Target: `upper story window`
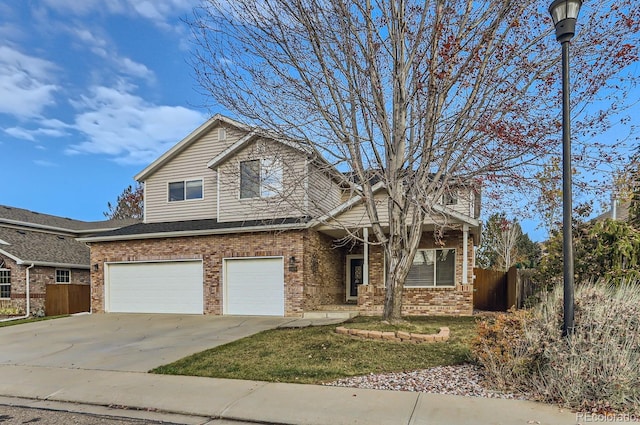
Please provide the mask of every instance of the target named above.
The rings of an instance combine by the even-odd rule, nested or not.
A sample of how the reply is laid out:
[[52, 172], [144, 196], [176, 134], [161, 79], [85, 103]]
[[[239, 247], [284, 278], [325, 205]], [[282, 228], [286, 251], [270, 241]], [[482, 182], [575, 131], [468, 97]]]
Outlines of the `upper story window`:
[[170, 182], [168, 188], [168, 198], [169, 202], [189, 200], [199, 199], [203, 199], [203, 182], [200, 178], [199, 180], [192, 180], [184, 181]]
[[263, 159], [261, 160], [252, 160], [240, 162], [240, 198], [244, 199], [260, 197], [270, 197], [275, 196], [282, 191], [283, 169], [282, 164], [279, 160], [273, 159]]
[[56, 283], [61, 284], [71, 283], [70, 282], [70, 270], [66, 269], [56, 269], [55, 274], [56, 272]]
[[405, 281], [405, 287], [424, 287], [455, 286], [455, 249], [422, 249], [417, 252], [412, 265]]
[[7, 269], [0, 269], [0, 298], [5, 298], [7, 299], [11, 297], [11, 270]]
[[444, 194], [444, 205], [457, 205], [458, 203], [458, 196], [457, 192], [453, 191], [454, 192], [448, 192]]

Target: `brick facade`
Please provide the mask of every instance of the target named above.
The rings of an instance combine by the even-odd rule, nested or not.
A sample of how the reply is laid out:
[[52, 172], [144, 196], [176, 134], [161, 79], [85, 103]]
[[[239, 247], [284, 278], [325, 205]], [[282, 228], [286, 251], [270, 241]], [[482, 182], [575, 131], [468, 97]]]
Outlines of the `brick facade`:
[[[45, 313], [46, 285], [51, 284], [56, 284], [56, 267], [35, 266], [29, 269], [30, 297], [30, 314], [35, 314], [41, 312]], [[4, 260], [6, 268], [11, 270], [11, 298], [8, 300], [0, 300], [0, 307], [18, 308], [22, 314], [26, 314], [26, 290], [27, 270], [28, 266], [18, 264], [10, 258], [0, 255], [0, 258]], [[89, 270], [79, 269], [66, 269], [70, 271], [70, 275], [71, 283], [78, 284], [90, 284], [90, 274]]]
[[[334, 246], [334, 240], [328, 236], [311, 229], [273, 232], [262, 232], [106, 242], [96, 242], [91, 245], [92, 283], [92, 312], [104, 312], [104, 264], [111, 262], [124, 262], [190, 259], [199, 259], [203, 260], [204, 314], [223, 315], [223, 286], [221, 270], [224, 258], [279, 256], [284, 258], [285, 316], [300, 316], [306, 311], [311, 311], [323, 305], [345, 304], [346, 288], [346, 255], [363, 253], [361, 243], [349, 248]], [[470, 315], [472, 311], [472, 263], [473, 253], [472, 238], [469, 239], [469, 285], [462, 285], [462, 232], [451, 232], [444, 241], [445, 247], [456, 248], [456, 286], [449, 288], [405, 288], [403, 315]], [[359, 287], [358, 306], [362, 314], [378, 315], [382, 313], [384, 298], [384, 258], [382, 248], [371, 244], [369, 251], [369, 285]], [[420, 248], [436, 248], [432, 237], [425, 232]], [[289, 262], [295, 256], [295, 266], [291, 268]]]
[[[444, 245], [436, 245], [433, 237], [428, 233], [424, 233], [419, 248], [424, 249], [443, 248], [456, 248], [456, 258], [455, 287], [414, 288], [406, 286], [403, 291], [403, 305], [402, 314], [407, 316], [416, 315], [471, 315], [473, 311], [473, 239], [469, 236], [468, 247], [468, 284], [462, 285], [463, 263], [462, 259], [463, 245], [463, 236], [461, 232], [451, 231], [445, 237], [443, 241]], [[371, 246], [369, 257], [369, 285], [358, 287], [358, 307], [362, 315], [382, 315], [385, 295], [384, 257], [382, 248], [378, 246]]]
[[[124, 241], [91, 243], [91, 265], [97, 265], [97, 271], [93, 269], [91, 278], [92, 286], [91, 304], [93, 312], [104, 312], [104, 262], [123, 262], [191, 259], [199, 259], [203, 260], [204, 314], [223, 315], [223, 284], [221, 280], [223, 259], [245, 257], [280, 256], [284, 257], [285, 305], [285, 316], [299, 316], [304, 312], [305, 296], [303, 289], [303, 279], [305, 267], [304, 254], [305, 238], [308, 230], [293, 230], [293, 231], [248, 233]], [[290, 257], [295, 257], [297, 263], [294, 271], [289, 268]]]
[[346, 294], [345, 271], [345, 257], [342, 249], [335, 247], [333, 239], [326, 235], [310, 230], [307, 236], [305, 246], [305, 256], [304, 260], [305, 280], [304, 290], [305, 298], [305, 311], [311, 311], [322, 305], [342, 304], [345, 300]]

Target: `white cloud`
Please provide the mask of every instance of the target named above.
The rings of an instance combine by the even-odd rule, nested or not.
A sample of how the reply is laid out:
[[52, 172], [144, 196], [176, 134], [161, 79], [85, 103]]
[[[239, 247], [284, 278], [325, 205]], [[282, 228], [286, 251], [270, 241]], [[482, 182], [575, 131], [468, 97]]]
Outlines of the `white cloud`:
[[180, 16], [192, 10], [195, 6], [199, 4], [199, 0], [88, 0], [43, 0], [48, 7], [61, 13], [69, 13], [78, 16], [85, 16], [91, 13], [101, 13], [115, 15], [138, 16], [151, 21], [155, 24], [166, 29], [172, 27], [166, 22], [173, 21]]
[[126, 1], [116, 0], [84, 0], [80, 1], [76, 0], [45, 0], [42, 2], [52, 9], [65, 13], [69, 13], [80, 16], [83, 16], [96, 11], [105, 12], [112, 14], [120, 14], [126, 12]]
[[[52, 121], [56, 120], [44, 120], [39, 122], [41, 127], [33, 129], [22, 127], [12, 127], [4, 129], [4, 132], [15, 138], [17, 138], [32, 141], [38, 141], [39, 136], [50, 137], [63, 137], [69, 135], [68, 131], [63, 130], [64, 127], [56, 126]], [[64, 126], [68, 128], [70, 126]]]
[[60, 165], [58, 164], [50, 161], [44, 160], [34, 160], [33, 162], [37, 165], [43, 167], [57, 167]]
[[36, 136], [41, 135], [51, 137], [60, 137], [65, 134], [57, 130], [43, 129], [37, 129], [33, 130], [21, 127], [12, 127], [10, 128], [4, 129], [5, 132], [13, 137], [31, 141], [36, 141]]
[[82, 109], [75, 119], [74, 128], [84, 136], [86, 140], [67, 149], [68, 154], [88, 153], [114, 156], [118, 162], [129, 164], [142, 164], [150, 162], [171, 146], [179, 141], [206, 119], [205, 115], [197, 111], [179, 106], [156, 105], [128, 92], [125, 88], [111, 88], [100, 86], [92, 88], [90, 95], [82, 97], [80, 101], [74, 102], [74, 107]]
[[134, 61], [128, 58], [124, 57], [114, 57], [115, 62], [119, 65], [121, 70], [126, 74], [135, 77], [142, 78], [148, 80], [154, 80], [154, 73], [148, 68], [143, 64]]
[[28, 130], [23, 128], [17, 127], [12, 127], [10, 128], [4, 129], [5, 133], [6, 133], [15, 138], [23, 139], [27, 140], [34, 141], [35, 139], [31, 132]]
[[111, 46], [107, 40], [98, 36], [91, 31], [85, 28], [74, 27], [67, 30], [72, 34], [82, 43], [83, 47], [87, 48], [93, 53], [99, 57], [108, 61], [114, 68], [119, 73], [133, 77], [144, 79], [150, 82], [155, 80], [155, 73], [145, 65], [137, 62], [129, 58], [118, 55], [115, 46]]
[[87, 29], [81, 28], [73, 28], [69, 30], [73, 34], [91, 51], [98, 56], [104, 58], [108, 57], [107, 48], [108, 43], [103, 39], [98, 37], [91, 32]]
[[0, 47], [0, 113], [10, 114], [19, 117], [31, 117], [39, 115], [45, 107], [55, 103], [54, 94], [59, 88], [54, 82], [54, 74], [56, 67], [52, 62], [24, 54], [11, 47], [5, 45]]
[[0, 23], [0, 39], [10, 39], [14, 40], [22, 38], [24, 34], [22, 29], [17, 25], [9, 22]]

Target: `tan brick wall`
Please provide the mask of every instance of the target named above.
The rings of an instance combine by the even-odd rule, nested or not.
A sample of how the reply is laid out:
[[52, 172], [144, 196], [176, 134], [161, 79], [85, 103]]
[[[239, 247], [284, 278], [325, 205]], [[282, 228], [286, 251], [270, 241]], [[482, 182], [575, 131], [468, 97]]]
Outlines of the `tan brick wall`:
[[[229, 235], [220, 235], [93, 243], [91, 247], [91, 264], [98, 264], [98, 271], [92, 271], [92, 312], [104, 312], [104, 262], [190, 259], [202, 259], [204, 270], [204, 314], [222, 315], [222, 293], [221, 270], [223, 258], [237, 257], [284, 256], [285, 296], [285, 316], [297, 316], [325, 304], [341, 304], [345, 302], [346, 285], [345, 268], [346, 255], [362, 253], [362, 246], [357, 245], [351, 249], [335, 247], [331, 238], [314, 230], [297, 230], [282, 232], [265, 232]], [[403, 315], [472, 315], [472, 285], [462, 285], [462, 233], [450, 232], [445, 240], [445, 247], [456, 248], [456, 286], [452, 288], [405, 288]], [[381, 314], [384, 301], [384, 258], [382, 248], [371, 244], [369, 251], [369, 286], [359, 288], [358, 303], [362, 314]], [[432, 248], [436, 247], [431, 233], [425, 233], [420, 248]], [[469, 238], [469, 283], [472, 278], [472, 267], [473, 246]], [[289, 259], [295, 255], [297, 271], [289, 271]]]
[[[469, 237], [468, 258], [468, 285], [462, 285], [462, 275], [463, 271], [462, 262], [463, 237], [461, 232], [450, 231], [445, 237], [443, 247], [456, 248], [456, 287], [444, 288], [404, 288], [403, 295], [403, 315], [471, 315], [473, 311], [473, 287], [472, 283], [473, 239]], [[359, 287], [358, 296], [358, 305], [362, 315], [380, 315], [383, 311], [385, 293], [384, 258], [382, 248], [378, 246], [370, 246], [370, 285]], [[437, 248], [432, 234], [424, 233], [419, 247], [423, 249]]]
[[304, 292], [305, 298], [304, 311], [314, 310], [321, 305], [339, 304], [344, 303], [346, 294], [345, 273], [345, 262], [343, 249], [334, 246], [333, 238], [310, 229], [305, 242], [304, 274], [305, 282]]
[[[55, 284], [55, 267], [50, 267], [34, 266], [29, 271], [30, 293], [30, 309], [32, 314], [40, 311], [44, 311], [47, 284]], [[23, 313], [26, 309], [26, 270], [28, 266], [19, 265], [13, 260], [5, 256], [0, 256], [4, 259], [6, 267], [11, 270], [11, 300], [3, 300], [1, 305], [19, 308]], [[90, 274], [89, 270], [77, 269], [70, 269], [71, 283], [82, 284], [90, 284]]]
[[[292, 231], [248, 233], [235, 234], [169, 238], [95, 243], [91, 244], [91, 265], [97, 264], [97, 271], [91, 270], [92, 295], [91, 305], [93, 312], [104, 312], [104, 262], [110, 262], [191, 259], [202, 259], [204, 272], [203, 283], [204, 301], [204, 314], [219, 315], [223, 313], [222, 298], [223, 284], [221, 280], [221, 266], [224, 258], [243, 257], [280, 256], [284, 257], [285, 303], [285, 316], [299, 316], [303, 312], [305, 300], [303, 289], [303, 280], [305, 265], [304, 239], [309, 230], [294, 230]], [[297, 261], [297, 271], [289, 271], [289, 260], [293, 255]]]

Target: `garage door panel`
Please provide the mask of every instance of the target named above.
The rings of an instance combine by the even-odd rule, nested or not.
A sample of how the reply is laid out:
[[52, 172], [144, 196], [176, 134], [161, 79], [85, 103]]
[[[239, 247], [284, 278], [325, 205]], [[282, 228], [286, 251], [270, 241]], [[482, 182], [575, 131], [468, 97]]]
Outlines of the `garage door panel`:
[[284, 316], [284, 264], [282, 258], [253, 258], [249, 259], [225, 259], [225, 314], [234, 315], [259, 315]]
[[203, 306], [202, 261], [177, 262], [132, 263], [126, 263], [108, 264], [108, 282], [106, 282], [108, 290], [108, 304], [107, 308], [109, 312], [152, 313], [203, 314]]

